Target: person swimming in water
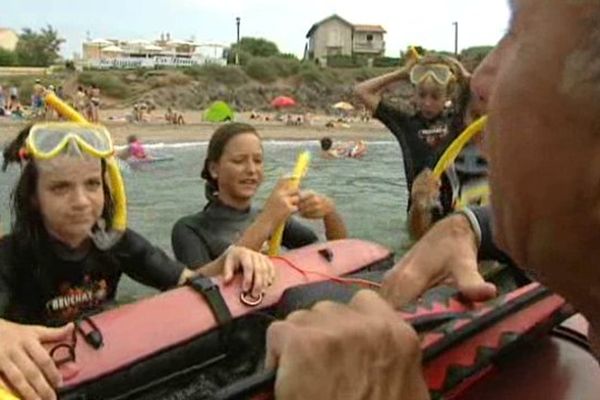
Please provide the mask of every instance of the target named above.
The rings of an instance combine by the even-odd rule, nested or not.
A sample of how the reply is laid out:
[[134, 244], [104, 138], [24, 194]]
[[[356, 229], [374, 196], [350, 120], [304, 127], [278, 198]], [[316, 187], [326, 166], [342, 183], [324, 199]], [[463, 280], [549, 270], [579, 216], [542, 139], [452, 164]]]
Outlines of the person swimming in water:
[[119, 155], [120, 158], [125, 160], [130, 159], [139, 160], [143, 160], [148, 159], [148, 156], [143, 145], [137, 137], [136, 135], [131, 135], [127, 137], [127, 141], [128, 145]]

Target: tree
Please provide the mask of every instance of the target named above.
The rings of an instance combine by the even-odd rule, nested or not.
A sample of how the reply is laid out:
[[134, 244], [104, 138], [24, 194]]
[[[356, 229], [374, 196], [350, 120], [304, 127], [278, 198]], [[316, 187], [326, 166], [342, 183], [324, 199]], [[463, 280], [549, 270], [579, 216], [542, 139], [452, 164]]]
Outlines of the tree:
[[245, 37], [240, 40], [239, 47], [237, 43], [232, 45], [232, 49], [241, 51], [255, 57], [265, 57], [274, 56], [279, 54], [279, 50], [276, 44], [268, 40], [261, 38]]
[[46, 67], [55, 62], [59, 57], [59, 53], [60, 47], [64, 40], [58, 36], [58, 32], [49, 24], [46, 28], [42, 28], [39, 33], [35, 32], [29, 28], [24, 28], [19, 38], [15, 52], [19, 65], [28, 66]]
[[494, 46], [477, 46], [464, 49], [461, 53], [460, 58], [462, 63], [470, 70], [474, 70], [479, 64], [494, 48]]
[[17, 57], [15, 53], [11, 51], [1, 48], [0, 49], [0, 66], [12, 66], [17, 64]]

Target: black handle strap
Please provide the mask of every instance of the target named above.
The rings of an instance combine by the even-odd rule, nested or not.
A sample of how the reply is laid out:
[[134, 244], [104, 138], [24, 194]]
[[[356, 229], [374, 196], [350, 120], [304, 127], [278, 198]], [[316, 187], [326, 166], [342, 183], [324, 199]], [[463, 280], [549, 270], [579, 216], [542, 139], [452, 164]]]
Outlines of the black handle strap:
[[216, 320], [220, 326], [226, 325], [230, 323], [232, 319], [231, 313], [220, 291], [219, 286], [214, 283], [211, 279], [201, 276], [197, 276], [188, 281], [189, 285], [202, 295], [210, 307], [214, 315]]

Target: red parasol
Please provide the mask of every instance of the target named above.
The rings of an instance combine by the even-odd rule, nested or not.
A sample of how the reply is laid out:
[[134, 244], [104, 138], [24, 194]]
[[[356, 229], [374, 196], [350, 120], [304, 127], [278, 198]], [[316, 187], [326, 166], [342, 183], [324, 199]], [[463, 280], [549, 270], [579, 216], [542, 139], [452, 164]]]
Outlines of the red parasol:
[[296, 101], [293, 98], [285, 96], [279, 96], [272, 100], [271, 105], [271, 106], [276, 108], [291, 107], [296, 105]]

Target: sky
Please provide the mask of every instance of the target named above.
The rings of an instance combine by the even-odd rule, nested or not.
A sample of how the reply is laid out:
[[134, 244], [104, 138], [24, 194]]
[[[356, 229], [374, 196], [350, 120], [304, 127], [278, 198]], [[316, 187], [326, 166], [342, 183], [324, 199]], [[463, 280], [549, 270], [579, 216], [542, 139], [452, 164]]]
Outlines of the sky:
[[454, 20], [459, 24], [459, 49], [481, 45], [494, 45], [500, 40], [507, 26], [509, 15], [508, 0], [398, 0], [394, 1], [372, 0], [365, 1], [337, 0], [304, 0], [298, 1], [276, 0], [87, 0], [80, 1], [65, 0], [2, 0], [0, 27], [12, 28], [18, 32], [26, 26], [36, 30], [48, 24], [52, 25], [66, 41], [61, 50], [63, 56], [70, 59], [75, 51], [81, 53], [81, 44], [87, 37], [96, 38], [139, 39], [157, 40], [161, 33], [170, 33], [172, 38], [184, 40], [192, 38], [199, 42], [214, 42], [229, 44], [236, 41], [236, 17], [241, 17], [240, 36], [262, 37], [274, 41], [282, 51], [302, 56], [308, 31], [313, 24], [335, 13], [354, 24], [380, 24], [386, 29], [386, 55], [395, 57], [409, 45], [419, 45], [429, 49], [454, 51]]

